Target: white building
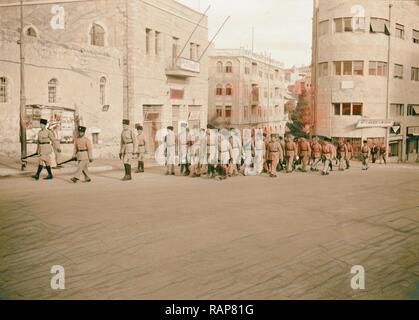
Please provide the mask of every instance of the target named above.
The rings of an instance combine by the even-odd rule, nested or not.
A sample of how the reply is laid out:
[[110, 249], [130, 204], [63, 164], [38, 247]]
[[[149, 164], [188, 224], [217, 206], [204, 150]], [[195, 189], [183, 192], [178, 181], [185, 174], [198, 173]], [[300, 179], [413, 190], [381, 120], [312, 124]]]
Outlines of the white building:
[[390, 156], [400, 160], [416, 160], [418, 149], [419, 121], [419, 1], [373, 0], [314, 0], [313, 37], [313, 84], [315, 92], [315, 125], [317, 134], [338, 138], [342, 137], [351, 139], [358, 149], [365, 138], [371, 142], [390, 144]]

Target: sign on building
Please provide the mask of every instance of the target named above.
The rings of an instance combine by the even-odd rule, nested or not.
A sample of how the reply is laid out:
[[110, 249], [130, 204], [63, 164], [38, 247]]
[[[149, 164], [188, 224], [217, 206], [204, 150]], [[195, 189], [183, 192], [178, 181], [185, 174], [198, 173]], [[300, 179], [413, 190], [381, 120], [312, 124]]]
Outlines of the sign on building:
[[367, 120], [363, 119], [365, 120], [360, 120], [357, 125], [358, 130], [359, 129], [366, 128], [389, 128], [393, 126], [394, 125], [394, 121], [389, 120], [369, 119]]
[[197, 73], [201, 72], [200, 71], [200, 63], [195, 61], [183, 58], [179, 58], [179, 68], [182, 70], [189, 71]]

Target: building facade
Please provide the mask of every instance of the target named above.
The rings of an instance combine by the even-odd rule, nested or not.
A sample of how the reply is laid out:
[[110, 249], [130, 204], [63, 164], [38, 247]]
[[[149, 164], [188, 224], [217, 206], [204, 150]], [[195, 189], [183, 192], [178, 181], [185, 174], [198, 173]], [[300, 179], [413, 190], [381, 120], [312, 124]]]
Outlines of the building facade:
[[[28, 154], [34, 154], [36, 147], [36, 137], [40, 126], [39, 119], [44, 118], [50, 120], [51, 127], [61, 141], [64, 159], [69, 157], [73, 151], [73, 141], [76, 125], [89, 125], [88, 135], [95, 145], [95, 157], [108, 157], [118, 152], [120, 125], [113, 120], [120, 119], [123, 113], [122, 103], [123, 95], [123, 76], [120, 64], [121, 58], [119, 51], [108, 48], [96, 48], [85, 45], [61, 44], [40, 39], [38, 31], [28, 28], [25, 31], [25, 77], [26, 115], [25, 119]], [[1, 155], [14, 157], [20, 154], [19, 126], [20, 122], [20, 83], [19, 34], [15, 31], [1, 29], [0, 64], [0, 125]]]
[[[124, 117], [133, 123], [143, 124], [151, 156], [156, 146], [155, 136], [158, 130], [170, 125], [177, 127], [184, 121], [192, 127], [205, 127], [207, 122], [208, 86], [208, 58], [205, 49], [208, 44], [207, 17], [173, 0], [99, 0], [95, 1], [65, 0], [57, 4], [53, 1], [24, 1], [24, 24], [28, 35], [34, 32], [40, 40], [50, 43], [80, 47], [80, 51], [112, 51], [118, 54], [118, 74], [122, 74], [121, 94], [118, 101], [108, 110], [120, 109], [118, 115], [114, 115], [110, 121], [100, 112], [95, 114], [96, 122], [89, 121], [82, 110], [80, 116], [87, 118], [84, 124], [104, 132], [108, 130], [109, 122], [114, 122], [119, 131], [122, 127], [121, 122]], [[4, 0], [0, 6], [0, 28], [17, 31], [19, 27], [20, 8], [18, 2], [11, 0]], [[78, 95], [74, 80], [62, 75], [61, 89]], [[63, 57], [62, 65], [71, 68], [74, 57]], [[30, 105], [38, 103], [28, 95], [26, 104]], [[29, 88], [36, 86], [29, 78], [25, 86]], [[86, 105], [90, 98], [86, 94], [81, 99]], [[86, 63], [83, 59], [79, 63], [87, 68]], [[98, 54], [98, 69], [102, 59]], [[107, 109], [108, 102], [99, 107]], [[18, 107], [16, 95], [14, 109]], [[67, 103], [68, 108], [74, 108], [71, 103]], [[14, 131], [18, 137], [18, 128]]]
[[343, 137], [353, 141], [355, 146], [359, 148], [362, 140], [367, 140], [371, 143], [389, 144], [389, 156], [398, 161], [416, 160], [418, 155], [419, 115], [419, 1], [377, 0], [314, 0], [313, 37], [313, 73], [315, 124], [316, 134], [338, 138]]
[[282, 64], [264, 55], [258, 55], [244, 49], [212, 49], [209, 58], [209, 72], [210, 76], [209, 87], [209, 121], [217, 126], [232, 127], [240, 129], [249, 128], [260, 128], [268, 132], [284, 134], [288, 118], [284, 111], [284, 106], [286, 102], [287, 84], [285, 80], [285, 73]]

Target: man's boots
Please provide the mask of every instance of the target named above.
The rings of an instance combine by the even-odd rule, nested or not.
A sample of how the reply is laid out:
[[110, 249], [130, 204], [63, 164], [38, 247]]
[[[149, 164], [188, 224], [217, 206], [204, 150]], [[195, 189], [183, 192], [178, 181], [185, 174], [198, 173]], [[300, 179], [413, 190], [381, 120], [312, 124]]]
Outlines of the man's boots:
[[145, 172], [144, 167], [144, 163], [145, 162], [141, 161], [139, 163], [139, 170], [142, 174], [143, 173]]
[[125, 175], [122, 180], [124, 181], [128, 181], [132, 180], [131, 173], [131, 165], [129, 164], [124, 164], [125, 171]]
[[53, 177], [52, 173], [51, 168], [50, 166], [46, 166], [46, 169], [48, 173], [48, 175], [45, 179], [44, 177], [44, 180], [52, 180], [53, 178]]
[[35, 175], [31, 177], [34, 178], [35, 180], [39, 180], [39, 178], [40, 174], [43, 169], [43, 166], [41, 165], [39, 165], [37, 171]]

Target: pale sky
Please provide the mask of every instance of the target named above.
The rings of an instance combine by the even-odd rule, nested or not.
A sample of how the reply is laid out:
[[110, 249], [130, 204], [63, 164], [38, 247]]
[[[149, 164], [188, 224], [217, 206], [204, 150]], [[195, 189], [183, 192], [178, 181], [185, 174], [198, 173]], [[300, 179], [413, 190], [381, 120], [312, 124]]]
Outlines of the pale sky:
[[176, 0], [194, 9], [199, 9], [203, 12], [211, 4], [211, 8], [208, 13], [209, 19], [209, 40], [213, 36], [226, 17], [230, 15], [230, 19], [215, 41], [216, 48], [235, 48], [244, 47], [251, 48], [252, 38], [252, 27], [254, 27], [254, 48], [256, 52], [270, 52], [274, 58], [284, 63], [286, 67], [306, 65], [311, 63], [312, 12], [312, 0]]

